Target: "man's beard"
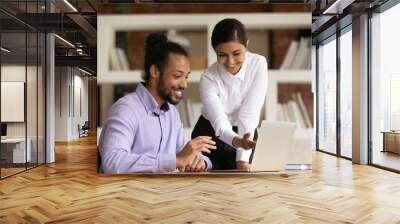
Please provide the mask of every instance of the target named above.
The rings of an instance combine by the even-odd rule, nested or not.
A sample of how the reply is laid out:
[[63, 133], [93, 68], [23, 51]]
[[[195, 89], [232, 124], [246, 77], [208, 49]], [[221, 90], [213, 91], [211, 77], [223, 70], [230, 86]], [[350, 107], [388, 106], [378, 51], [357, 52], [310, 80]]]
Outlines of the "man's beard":
[[[166, 101], [171, 104], [176, 105], [180, 102], [178, 101], [180, 100], [174, 101], [172, 95], [172, 91], [167, 89], [166, 90], [166, 86], [164, 82], [163, 77], [164, 76], [160, 75], [160, 78], [157, 84], [157, 89], [158, 93], [162, 99]], [[172, 90], [182, 90], [183, 92], [183, 89], [178, 87], [172, 87]]]

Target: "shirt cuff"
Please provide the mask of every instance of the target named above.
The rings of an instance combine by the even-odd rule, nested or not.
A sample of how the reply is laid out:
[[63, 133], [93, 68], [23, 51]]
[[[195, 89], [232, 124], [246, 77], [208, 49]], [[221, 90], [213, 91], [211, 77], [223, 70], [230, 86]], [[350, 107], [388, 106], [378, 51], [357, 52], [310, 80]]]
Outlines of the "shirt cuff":
[[236, 161], [240, 161], [249, 162], [249, 159], [251, 155], [252, 151], [252, 149], [250, 149], [246, 150], [242, 148], [238, 148], [236, 151]]
[[223, 131], [222, 135], [218, 137], [221, 139], [221, 140], [230, 145], [233, 146], [233, 143], [232, 142], [234, 137], [239, 136], [232, 130], [225, 130], [227, 131]]
[[173, 154], [170, 153], [166, 154], [160, 154], [158, 161], [158, 170], [155, 172], [170, 172], [175, 170], [176, 168], [176, 154], [172, 153]]
[[207, 156], [201, 155], [206, 164], [206, 171], [208, 171], [212, 169], [212, 164], [210, 160]]

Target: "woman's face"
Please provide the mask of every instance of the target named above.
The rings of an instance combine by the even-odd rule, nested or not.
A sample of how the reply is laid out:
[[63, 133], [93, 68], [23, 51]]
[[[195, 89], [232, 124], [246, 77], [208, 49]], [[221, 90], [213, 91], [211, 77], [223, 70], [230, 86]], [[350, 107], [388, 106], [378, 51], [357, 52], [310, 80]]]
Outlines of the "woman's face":
[[222, 43], [218, 45], [214, 49], [217, 55], [217, 60], [219, 64], [223, 65], [226, 70], [230, 73], [234, 75], [239, 71], [242, 65], [245, 60], [246, 52], [246, 47], [242, 44], [239, 42], [235, 41], [232, 41], [228, 42]]

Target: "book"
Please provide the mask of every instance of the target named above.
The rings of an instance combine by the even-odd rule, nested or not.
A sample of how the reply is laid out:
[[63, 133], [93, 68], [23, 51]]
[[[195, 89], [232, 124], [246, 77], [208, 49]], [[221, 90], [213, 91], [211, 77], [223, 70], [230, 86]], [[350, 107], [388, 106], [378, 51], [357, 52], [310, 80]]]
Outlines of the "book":
[[289, 100], [286, 104], [287, 104], [287, 110], [288, 118], [290, 122], [296, 122], [296, 119], [294, 114], [294, 110], [293, 106], [291, 102], [293, 100]]
[[121, 48], [117, 48], [115, 49], [117, 53], [118, 62], [120, 66], [120, 69], [123, 70], [129, 70], [129, 65], [127, 57], [124, 49]]
[[111, 48], [109, 57], [110, 69], [114, 71], [118, 71], [121, 70], [120, 64], [119, 61], [117, 54], [117, 52], [116, 48]]
[[307, 38], [301, 38], [298, 49], [294, 58], [293, 62], [290, 67], [292, 69], [304, 69], [306, 68], [306, 64], [309, 56], [309, 53], [307, 53], [311, 50], [308, 47], [308, 43]]
[[312, 124], [307, 110], [304, 103], [303, 99], [300, 93], [298, 91], [296, 94], [296, 101], [298, 102], [300, 110], [302, 116], [304, 121], [305, 121], [305, 127], [308, 128], [312, 128]]
[[286, 53], [285, 57], [281, 66], [280, 69], [290, 69], [291, 63], [292, 65], [293, 61], [295, 58], [296, 53], [298, 49], [299, 42], [295, 40], [292, 40], [288, 49]]
[[276, 120], [279, 121], [284, 121], [283, 109], [282, 107], [283, 105], [279, 103], [277, 104], [276, 113]]
[[293, 110], [294, 120], [296, 123], [298, 128], [305, 128], [305, 125], [301, 114], [300, 109], [298, 105], [295, 100], [290, 100], [289, 103], [290, 107], [291, 106]]

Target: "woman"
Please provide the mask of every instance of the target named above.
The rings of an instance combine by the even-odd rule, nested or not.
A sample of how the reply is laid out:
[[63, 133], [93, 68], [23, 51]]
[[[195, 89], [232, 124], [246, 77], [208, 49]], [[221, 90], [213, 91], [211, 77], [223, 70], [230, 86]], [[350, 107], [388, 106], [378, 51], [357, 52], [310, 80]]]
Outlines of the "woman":
[[203, 106], [202, 113], [192, 133], [192, 138], [203, 135], [212, 136], [217, 145], [217, 150], [213, 150], [212, 154], [207, 154], [212, 163], [212, 169], [248, 169], [250, 166], [252, 152], [255, 145], [256, 133], [256, 128], [259, 122], [260, 112], [265, 99], [267, 84], [267, 62], [264, 56], [252, 53], [246, 50], [248, 42], [244, 25], [239, 21], [235, 19], [224, 19], [215, 26], [211, 38], [212, 46], [217, 56], [217, 62], [210, 66], [206, 70], [202, 75], [200, 83], [200, 95]]

